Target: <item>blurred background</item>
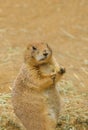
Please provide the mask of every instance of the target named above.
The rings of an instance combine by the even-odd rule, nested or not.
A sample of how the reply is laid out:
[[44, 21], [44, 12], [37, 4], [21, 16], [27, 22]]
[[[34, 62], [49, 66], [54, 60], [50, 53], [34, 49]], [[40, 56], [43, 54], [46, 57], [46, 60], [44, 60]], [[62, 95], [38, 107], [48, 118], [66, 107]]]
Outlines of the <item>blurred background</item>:
[[64, 105], [63, 111], [61, 113], [59, 119], [58, 130], [88, 130], [88, 0], [0, 0], [0, 130], [25, 130], [22, 125], [18, 119], [14, 114], [11, 102], [11, 90], [12, 84], [15, 78], [19, 71], [21, 64], [22, 66], [24, 50], [27, 44], [33, 41], [44, 41], [48, 43], [51, 47], [56, 58], [58, 63], [59, 63], [65, 67], [67, 71], [63, 78], [59, 83], [58, 87], [63, 99]]

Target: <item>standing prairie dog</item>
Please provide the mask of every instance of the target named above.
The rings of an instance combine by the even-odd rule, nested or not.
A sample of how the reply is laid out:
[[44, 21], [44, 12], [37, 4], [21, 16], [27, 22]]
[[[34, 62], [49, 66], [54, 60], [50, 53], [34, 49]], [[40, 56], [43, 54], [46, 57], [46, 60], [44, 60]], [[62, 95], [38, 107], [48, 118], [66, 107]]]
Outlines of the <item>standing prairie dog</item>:
[[[60, 97], [58, 92], [55, 86], [57, 82], [62, 76], [65, 71], [63, 67], [62, 69], [56, 62], [52, 55], [52, 51], [50, 47], [46, 44], [41, 42], [36, 42], [38, 43], [30, 43], [27, 47], [25, 51], [24, 58], [24, 62], [16, 79], [14, 82], [12, 92], [12, 101], [15, 113], [21, 121], [27, 130], [55, 130], [57, 123], [60, 107]], [[47, 68], [47, 73], [46, 71]], [[50, 67], [51, 65], [51, 69]]]

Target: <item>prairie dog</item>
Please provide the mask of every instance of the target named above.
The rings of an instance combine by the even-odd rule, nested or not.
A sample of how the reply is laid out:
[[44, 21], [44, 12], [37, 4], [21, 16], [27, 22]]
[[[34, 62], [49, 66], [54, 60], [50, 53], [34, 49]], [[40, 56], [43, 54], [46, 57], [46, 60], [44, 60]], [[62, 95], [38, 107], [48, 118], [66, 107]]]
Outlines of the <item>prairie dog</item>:
[[[41, 42], [36, 42], [38, 43], [30, 43], [27, 47], [25, 51], [24, 58], [24, 62], [17, 77], [16, 76], [16, 80], [14, 81], [12, 93], [12, 101], [15, 113], [21, 121], [27, 130], [55, 130], [57, 124], [58, 116], [60, 108], [60, 97], [58, 92], [55, 86], [57, 81], [60, 79], [65, 71], [63, 67], [62, 69], [57, 63], [53, 57], [52, 51], [50, 47], [46, 44]], [[52, 69], [50, 69], [49, 65], [53, 66], [50, 68], [54, 68], [54, 72], [52, 72]], [[46, 73], [45, 71], [48, 66], [49, 73]]]

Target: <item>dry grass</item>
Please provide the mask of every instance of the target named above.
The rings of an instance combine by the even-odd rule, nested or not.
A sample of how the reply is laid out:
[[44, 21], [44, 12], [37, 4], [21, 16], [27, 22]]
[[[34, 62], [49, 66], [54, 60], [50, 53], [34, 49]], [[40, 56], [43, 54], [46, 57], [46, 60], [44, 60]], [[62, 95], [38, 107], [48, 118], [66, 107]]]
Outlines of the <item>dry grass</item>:
[[[64, 108], [61, 113], [59, 117], [58, 122], [57, 130], [87, 130], [88, 128], [88, 101], [87, 103], [88, 96], [88, 92], [84, 89], [86, 88], [85, 84], [80, 80], [81, 76], [75, 71], [77, 70], [73, 70], [71, 73], [73, 72], [73, 79], [71, 79], [72, 77], [68, 80], [65, 79], [60, 82], [58, 86], [57, 86], [62, 96], [64, 104]], [[3, 82], [0, 82], [0, 119], [0, 130], [25, 130], [18, 118], [15, 115], [13, 111], [11, 100], [11, 89], [13, 78], [9, 81], [7, 79], [7, 82], [4, 76], [3, 77]], [[15, 60], [19, 62], [18, 56], [19, 52], [21, 52], [23, 53], [21, 49], [16, 47], [17, 48], [13, 48], [9, 46], [6, 49], [7, 54], [7, 58], [2, 56], [1, 58], [0, 65], [6, 66], [11, 65], [11, 67], [12, 67]], [[72, 55], [66, 52], [66, 56], [70, 59], [74, 59], [76, 61], [81, 60], [78, 58], [74, 56], [76, 55]], [[87, 66], [87, 60], [86, 60], [85, 66], [83, 66], [82, 66], [80, 70], [87, 75], [87, 67], [84, 67], [86, 66]], [[79, 83], [81, 83], [81, 87], [78, 89], [77, 90], [78, 84], [75, 87], [74, 82]], [[79, 91], [77, 91], [81, 88], [83, 92]], [[18, 72], [14, 67], [14, 72], [16, 71]], [[72, 67], [73, 67], [73, 65], [69, 65]], [[9, 74], [8, 72], [8, 68], [7, 71], [8, 75]], [[70, 77], [70, 74], [67, 76]], [[12, 76], [13, 74], [13, 73], [11, 74]], [[6, 84], [6, 88], [5, 86]], [[7, 90], [8, 88], [8, 92]], [[74, 79], [76, 80], [73, 80]]]
[[6, 2], [3, 0], [0, 3], [0, 130], [24, 130], [24, 129], [17, 117], [14, 114], [11, 102], [11, 92], [10, 88], [13, 81], [18, 72], [23, 59], [23, 51], [27, 43], [31, 41], [42, 40], [46, 40], [50, 44], [54, 51], [56, 56], [59, 63], [66, 67], [67, 72], [64, 79], [58, 87], [61, 94], [63, 98], [64, 106], [59, 118], [58, 123], [58, 130], [88, 130], [88, 37], [88, 0], [68, 0], [68, 2], [65, 0], [39, 0], [35, 1], [27, 0], [7, 0]]
[[[87, 101], [86, 99], [85, 103], [83, 99], [86, 97], [87, 99], [88, 93], [86, 92], [81, 95], [77, 95], [74, 88], [73, 83], [70, 81], [68, 81], [68, 82], [64, 80], [65, 81], [62, 81], [58, 87], [61, 94], [64, 100], [63, 99], [65, 106], [64, 104], [64, 108], [61, 113], [59, 118], [58, 123], [57, 130], [87, 130], [88, 128], [88, 112], [87, 108], [88, 106]], [[11, 93], [4, 93], [2, 94], [1, 92], [0, 97], [0, 107], [2, 111], [2, 114], [0, 116], [0, 130], [24, 130], [24, 129], [20, 122], [15, 115], [14, 116], [13, 109], [11, 103]]]

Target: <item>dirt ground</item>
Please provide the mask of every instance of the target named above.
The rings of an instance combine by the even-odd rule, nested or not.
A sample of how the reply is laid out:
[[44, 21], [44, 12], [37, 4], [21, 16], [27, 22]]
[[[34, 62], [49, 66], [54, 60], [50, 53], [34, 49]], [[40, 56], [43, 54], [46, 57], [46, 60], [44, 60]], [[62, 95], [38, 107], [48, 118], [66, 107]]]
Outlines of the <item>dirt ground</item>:
[[59, 119], [58, 130], [88, 130], [88, 0], [0, 0], [0, 130], [24, 130], [24, 129], [20, 122], [14, 114], [11, 102], [11, 90], [12, 84], [16, 76], [23, 61], [23, 56], [24, 50], [27, 44], [32, 41], [44, 41], [48, 43], [52, 48], [55, 56], [58, 62], [63, 65], [66, 69], [66, 73], [63, 78], [59, 83], [58, 87], [63, 99], [64, 107], [60, 115]]

